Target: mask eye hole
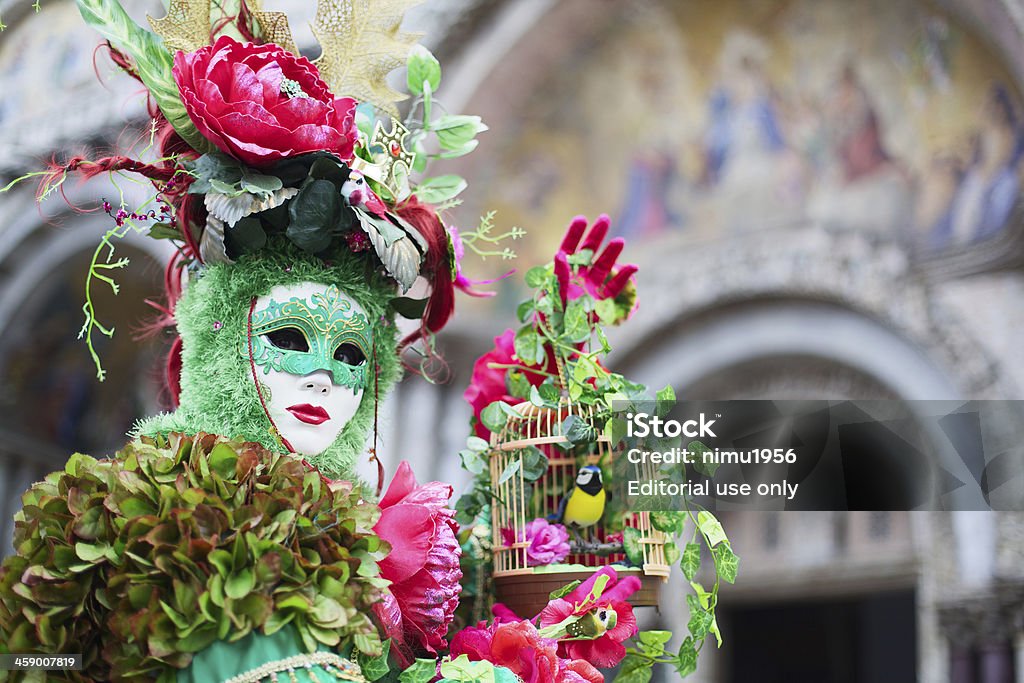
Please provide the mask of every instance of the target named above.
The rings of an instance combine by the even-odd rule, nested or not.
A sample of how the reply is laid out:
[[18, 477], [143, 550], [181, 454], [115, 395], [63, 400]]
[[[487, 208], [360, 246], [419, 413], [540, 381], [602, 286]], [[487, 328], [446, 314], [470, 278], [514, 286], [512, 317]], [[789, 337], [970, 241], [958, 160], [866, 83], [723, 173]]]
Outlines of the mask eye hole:
[[349, 343], [344, 343], [337, 348], [334, 354], [334, 359], [348, 365], [361, 365], [366, 359], [364, 354], [356, 345]]
[[265, 334], [267, 340], [274, 346], [280, 349], [302, 352], [307, 352], [310, 348], [304, 335], [300, 330], [293, 328], [284, 328]]

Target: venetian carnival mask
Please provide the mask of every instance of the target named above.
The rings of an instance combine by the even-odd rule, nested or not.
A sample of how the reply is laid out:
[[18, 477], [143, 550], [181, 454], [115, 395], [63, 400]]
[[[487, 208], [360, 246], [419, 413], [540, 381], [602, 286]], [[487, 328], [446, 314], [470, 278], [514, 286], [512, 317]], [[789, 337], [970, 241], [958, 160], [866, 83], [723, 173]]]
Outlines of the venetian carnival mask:
[[275, 286], [270, 292], [257, 298], [252, 310], [250, 328], [241, 352], [252, 364], [267, 413], [283, 438], [296, 453], [309, 456], [320, 454], [330, 446], [355, 413], [372, 378], [371, 362], [373, 346], [371, 326], [363, 308], [335, 286], [305, 282], [300, 284]]

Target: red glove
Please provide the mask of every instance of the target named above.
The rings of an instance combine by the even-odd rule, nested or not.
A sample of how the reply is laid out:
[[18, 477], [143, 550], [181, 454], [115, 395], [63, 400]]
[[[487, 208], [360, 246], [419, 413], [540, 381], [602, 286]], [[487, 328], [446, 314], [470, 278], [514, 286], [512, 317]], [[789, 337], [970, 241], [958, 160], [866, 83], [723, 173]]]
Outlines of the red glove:
[[[564, 306], [568, 300], [574, 300], [587, 293], [596, 300], [613, 299], [624, 293], [638, 267], [632, 264], [617, 266], [616, 262], [626, 243], [621, 237], [610, 240], [599, 255], [598, 251], [608, 232], [610, 221], [608, 215], [602, 214], [594, 223], [585, 239], [580, 243], [587, 226], [586, 216], [576, 216], [570, 224], [559, 249], [554, 258], [554, 271], [558, 279], [561, 299]], [[594, 255], [589, 266], [578, 266], [578, 277], [571, 279], [572, 269], [568, 261], [569, 256], [577, 253], [577, 246], [580, 251], [590, 250]], [[618, 321], [626, 319], [636, 309], [634, 304]]]

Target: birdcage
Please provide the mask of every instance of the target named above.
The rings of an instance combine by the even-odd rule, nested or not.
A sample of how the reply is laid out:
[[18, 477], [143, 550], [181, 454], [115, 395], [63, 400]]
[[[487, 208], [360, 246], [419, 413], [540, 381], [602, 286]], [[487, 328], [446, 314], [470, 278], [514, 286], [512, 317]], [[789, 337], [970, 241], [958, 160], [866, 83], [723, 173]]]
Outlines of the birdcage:
[[[529, 401], [515, 406], [504, 428], [491, 436], [490, 471], [494, 493], [491, 516], [496, 598], [521, 616], [533, 616], [547, 605], [550, 593], [575, 580], [584, 580], [601, 566], [614, 565], [620, 577], [634, 575], [641, 578], [642, 588], [630, 598], [634, 605], [656, 605], [661, 583], [667, 580], [670, 568], [665, 553], [666, 534], [653, 528], [648, 512], [621, 512], [621, 526], [638, 528], [643, 561], [639, 567], [625, 567], [626, 556], [621, 552], [607, 555], [585, 552], [570, 554], [561, 564], [536, 567], [528, 566], [525, 527], [532, 519], [556, 516], [562, 497], [573, 487], [578, 467], [587, 464], [608, 465], [613, 456], [610, 439], [602, 434], [588, 441], [587, 452], [581, 456], [562, 446], [572, 443], [563, 431], [567, 416], [575, 415], [592, 427], [594, 423], [594, 407], [574, 403], [563, 396], [556, 407], [540, 407]], [[548, 459], [547, 469], [539, 479], [531, 483], [524, 474], [523, 455], [531, 447], [537, 447]], [[607, 529], [618, 520], [610, 520], [607, 509], [603, 519], [588, 530], [590, 544], [610, 546]], [[653, 473], [638, 472], [637, 477], [652, 478]], [[651, 465], [630, 465], [639, 468]]]

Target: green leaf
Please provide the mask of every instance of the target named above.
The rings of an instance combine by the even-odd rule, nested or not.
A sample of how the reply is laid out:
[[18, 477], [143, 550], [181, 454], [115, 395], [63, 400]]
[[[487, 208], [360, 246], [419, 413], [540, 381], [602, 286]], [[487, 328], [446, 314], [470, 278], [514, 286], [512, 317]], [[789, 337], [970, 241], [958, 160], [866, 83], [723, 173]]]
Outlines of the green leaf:
[[454, 660], [442, 663], [440, 669], [441, 675], [448, 679], [468, 683], [490, 683], [494, 681], [494, 666], [491, 662], [483, 661], [470, 661], [467, 655], [463, 654]]
[[528, 287], [535, 289], [542, 287], [548, 282], [549, 276], [549, 272], [547, 266], [537, 266], [529, 269], [525, 275], [525, 282]]
[[641, 631], [638, 635], [640, 642], [650, 647], [664, 650], [664, 646], [670, 641], [673, 635], [671, 631], [661, 630], [652, 630], [650, 631]]
[[584, 342], [590, 338], [592, 329], [589, 318], [588, 304], [592, 301], [589, 297], [581, 297], [568, 302], [565, 313], [564, 324], [565, 336], [572, 343]]
[[227, 444], [221, 443], [214, 447], [209, 456], [209, 463], [211, 470], [224, 479], [230, 479], [234, 478], [238, 456], [235, 450]]
[[535, 314], [536, 310], [534, 301], [532, 299], [521, 302], [517, 308], [517, 318], [520, 323], [526, 323]]
[[253, 194], [269, 195], [278, 190], [282, 189], [283, 185], [282, 181], [276, 176], [260, 174], [246, 168], [242, 173], [241, 184], [242, 189]]
[[583, 582], [579, 580], [575, 580], [570, 583], [565, 585], [549, 594], [549, 601], [564, 597], [570, 593]]
[[614, 680], [615, 683], [646, 683], [651, 680], [653, 661], [630, 652], [622, 661], [621, 667], [617, 675]]
[[548, 402], [545, 401], [539, 390], [537, 386], [531, 386], [530, 391], [529, 399], [532, 404], [538, 407], [544, 407], [548, 405]]
[[331, 241], [331, 231], [341, 207], [341, 197], [334, 184], [326, 180], [314, 180], [300, 190], [290, 203], [289, 209], [290, 222], [286, 231], [288, 238], [306, 252], [317, 253], [327, 248]]
[[638, 529], [631, 527], [625, 527], [623, 530], [623, 544], [625, 553], [630, 563], [636, 566], [641, 566], [644, 564], [643, 551], [640, 541], [641, 537], [641, 533]]
[[469, 449], [478, 453], [484, 453], [490, 449], [489, 443], [485, 440], [476, 436], [471, 436], [467, 438], [467, 446]]
[[415, 96], [421, 96], [424, 91], [424, 82], [428, 83], [431, 92], [437, 91], [441, 80], [441, 68], [437, 59], [423, 46], [417, 43], [410, 52], [407, 61], [407, 81], [408, 91]]
[[505, 483], [517, 473], [518, 473], [521, 467], [521, 460], [513, 460], [505, 467], [498, 480], [495, 485], [499, 486]]
[[398, 679], [401, 683], [428, 683], [434, 679], [436, 672], [437, 661], [432, 659], [416, 659], [414, 663], [401, 672]]
[[548, 468], [548, 458], [541, 450], [534, 446], [531, 446], [519, 452], [522, 465], [524, 481], [532, 482], [537, 480], [544, 475]]
[[475, 138], [478, 133], [488, 130], [488, 127], [484, 124], [479, 116], [467, 115], [445, 115], [431, 123], [431, 128], [436, 135], [442, 150], [456, 150], [462, 148]]
[[395, 297], [389, 300], [389, 304], [392, 309], [404, 318], [413, 320], [422, 318], [430, 298], [415, 299], [408, 297]]
[[666, 541], [664, 548], [667, 564], [672, 565], [680, 560], [681, 554], [677, 545], [671, 541]]
[[677, 399], [673, 388], [671, 385], [667, 385], [656, 393], [656, 400], [660, 402], [673, 402]]
[[594, 309], [601, 323], [605, 325], [611, 325], [617, 323], [617, 308], [613, 299], [601, 299], [595, 302]]
[[417, 197], [420, 201], [432, 204], [438, 204], [453, 199], [463, 191], [468, 185], [467, 181], [460, 176], [451, 174], [429, 178], [417, 185], [416, 190]]
[[107, 0], [77, 0], [77, 6], [85, 22], [121, 50], [130, 56], [134, 64], [136, 72], [164, 116], [182, 138], [192, 147], [200, 152], [213, 151], [214, 145], [201, 135], [189, 117], [172, 74], [173, 57], [155, 33], [145, 30], [132, 20], [118, 2]]
[[531, 385], [524, 372], [510, 369], [506, 377], [506, 382], [510, 395], [523, 399], [528, 399]]
[[482, 457], [480, 453], [467, 449], [460, 451], [460, 456], [463, 468], [472, 474], [477, 475], [482, 474], [486, 465], [486, 460]]
[[729, 544], [726, 542], [720, 544], [713, 549], [713, 555], [718, 576], [723, 580], [729, 583], [734, 583], [736, 579], [738, 571], [739, 557], [733, 553]]
[[695, 672], [697, 668], [697, 664], [698, 652], [695, 646], [694, 639], [688, 636], [681, 645], [677, 655], [678, 662], [674, 665], [677, 672], [680, 677], [685, 677]]
[[700, 473], [712, 478], [720, 465], [714, 462], [704, 462], [704, 453], [709, 453], [711, 449], [699, 441], [691, 441], [686, 448], [693, 454], [694, 465], [694, 469]]
[[225, 593], [228, 598], [237, 600], [243, 598], [251, 593], [255, 586], [255, 574], [251, 568], [244, 568], [228, 577], [225, 586]]
[[546, 383], [536, 387], [541, 397], [546, 403], [557, 404], [561, 396], [559, 389], [552, 384]]
[[507, 421], [507, 414], [503, 408], [504, 402], [500, 401], [494, 401], [483, 409], [480, 416], [480, 420], [487, 429], [494, 433], [498, 433], [504, 428]]
[[681, 570], [688, 581], [692, 581], [699, 570], [701, 561], [700, 552], [700, 545], [695, 543], [687, 543], [684, 549], [680, 565]]
[[591, 265], [593, 261], [594, 251], [591, 249], [582, 249], [567, 256], [567, 264], [574, 266], [587, 266]]
[[708, 544], [712, 547], [728, 540], [722, 525], [712, 513], [706, 511], [702, 511], [698, 513], [697, 519], [698, 527], [707, 540]]
[[685, 513], [670, 511], [652, 511], [650, 514], [651, 525], [657, 530], [672, 534], [678, 534], [682, 532], [683, 524], [687, 518]]
[[516, 356], [522, 361], [529, 365], [538, 365], [544, 356], [543, 343], [535, 328], [530, 325], [526, 325], [517, 332], [514, 339], [514, 348]]
[[320, 156], [315, 159], [309, 169], [308, 177], [330, 181], [336, 188], [340, 190], [341, 185], [348, 179], [349, 173], [348, 169], [336, 159], [332, 156]]
[[380, 679], [387, 675], [390, 670], [388, 662], [391, 640], [389, 639], [382, 643], [383, 648], [381, 654], [376, 656], [369, 656], [365, 655], [361, 652], [356, 652], [356, 661], [359, 665], [362, 671], [363, 676], [369, 681], [375, 681]]
[[698, 597], [693, 595], [687, 595], [687, 602], [690, 609], [690, 618], [688, 622], [688, 629], [695, 641], [703, 639], [709, 632], [714, 616], [713, 614], [703, 609], [700, 604]]
[[596, 430], [585, 420], [576, 415], [569, 415], [562, 423], [561, 427], [563, 435], [573, 444], [587, 443], [596, 440], [597, 436]]

